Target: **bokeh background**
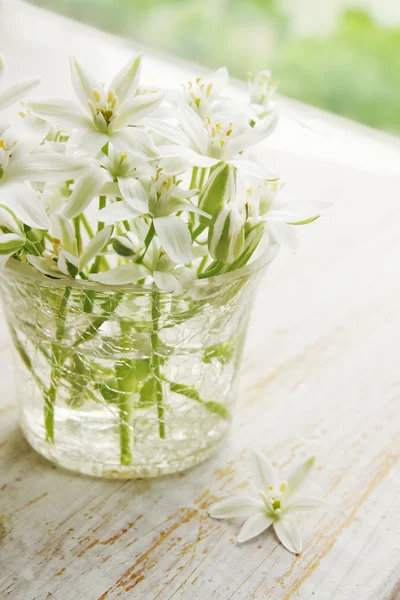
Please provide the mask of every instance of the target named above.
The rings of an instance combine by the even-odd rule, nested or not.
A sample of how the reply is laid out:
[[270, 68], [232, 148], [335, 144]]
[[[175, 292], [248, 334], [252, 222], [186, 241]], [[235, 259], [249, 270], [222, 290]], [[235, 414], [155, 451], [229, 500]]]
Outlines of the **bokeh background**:
[[280, 84], [280, 93], [332, 112], [393, 133], [400, 133], [400, 0], [289, 0], [29, 0], [34, 4], [50, 9], [153, 48], [212, 68], [225, 64], [234, 76], [245, 79], [248, 73], [269, 67]]

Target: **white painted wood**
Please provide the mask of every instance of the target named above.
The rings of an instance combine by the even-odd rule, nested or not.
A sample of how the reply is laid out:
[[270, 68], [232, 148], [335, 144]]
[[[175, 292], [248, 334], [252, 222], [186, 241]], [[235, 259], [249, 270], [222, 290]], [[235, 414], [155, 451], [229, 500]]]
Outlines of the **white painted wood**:
[[[14, 400], [9, 352], [10, 344], [3, 318], [0, 324], [0, 597], [16, 600], [112, 600], [117, 598], [219, 600], [239, 599], [394, 600], [400, 597], [399, 480], [400, 315], [399, 152], [396, 142], [317, 111], [298, 112], [297, 105], [284, 102], [283, 125], [271, 154], [293, 189], [336, 202], [331, 215], [300, 231], [300, 251], [295, 255], [280, 254], [261, 286], [251, 322], [242, 371], [242, 384], [232, 433], [223, 448], [210, 461], [187, 473], [151, 481], [103, 481], [77, 476], [52, 466], [30, 449], [20, 433]], [[285, 469], [314, 453], [319, 461], [307, 491], [327, 498], [328, 511], [305, 515], [301, 523], [305, 548], [298, 558], [281, 548], [271, 531], [240, 547], [234, 541], [242, 521], [218, 522], [207, 517], [208, 504], [229, 494], [251, 492], [247, 463], [249, 450], [254, 444], [264, 449], [275, 463]], [[54, 85], [63, 94], [67, 79], [66, 53], [75, 52], [101, 70], [111, 71], [130, 51], [110, 37], [57, 18], [40, 16], [38, 11], [11, 1], [0, 8], [0, 48], [19, 75], [38, 71], [44, 78], [42, 93], [48, 93]], [[165, 80], [167, 70], [174, 82], [185, 75], [185, 67], [168, 67], [158, 59], [149, 59], [150, 76]], [[292, 115], [297, 114], [310, 128], [301, 126]]]

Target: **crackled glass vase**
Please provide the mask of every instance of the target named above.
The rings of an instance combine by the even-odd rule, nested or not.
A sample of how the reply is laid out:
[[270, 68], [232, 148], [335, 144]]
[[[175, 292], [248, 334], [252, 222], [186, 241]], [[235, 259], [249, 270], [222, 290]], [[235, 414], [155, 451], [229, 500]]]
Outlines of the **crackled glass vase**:
[[265, 254], [251, 264], [235, 272], [199, 281], [188, 291], [177, 297], [145, 284], [114, 288], [82, 281], [49, 279], [11, 258], [2, 274], [0, 284], [4, 307], [15, 349], [17, 399], [20, 411], [20, 422], [24, 435], [34, 449], [51, 461], [71, 470], [101, 477], [150, 477], [184, 470], [208, 458], [229, 428], [244, 338], [257, 284], [273, 256]]

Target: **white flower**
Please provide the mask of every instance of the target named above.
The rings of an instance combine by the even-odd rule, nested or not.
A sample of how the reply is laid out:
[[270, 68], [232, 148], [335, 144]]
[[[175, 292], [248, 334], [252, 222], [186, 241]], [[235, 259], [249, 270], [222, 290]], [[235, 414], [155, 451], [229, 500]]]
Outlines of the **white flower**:
[[[12, 85], [6, 89], [0, 91], [0, 110], [4, 109], [11, 105], [23, 97], [40, 82], [40, 78], [35, 77], [24, 79]], [[5, 60], [2, 54], [0, 56], [0, 83], [1, 85], [5, 72]], [[0, 133], [6, 128], [0, 124]]]
[[12, 130], [8, 130], [0, 136], [0, 201], [7, 205], [23, 223], [34, 228], [47, 229], [49, 224], [48, 218], [43, 205], [35, 191], [24, 182], [28, 181], [49, 182], [65, 181], [73, 178], [80, 174], [85, 164], [76, 158], [52, 152], [30, 152], [30, 145], [15, 138]]
[[215, 504], [211, 507], [209, 513], [211, 517], [219, 519], [237, 517], [248, 517], [239, 534], [237, 542], [245, 542], [257, 536], [272, 526], [281, 543], [290, 551], [294, 553], [300, 553], [302, 549], [302, 543], [299, 530], [290, 514], [313, 510], [325, 504], [322, 500], [309, 496], [296, 496], [297, 492], [314, 463], [315, 459], [311, 458], [294, 470], [287, 481], [281, 481], [272, 465], [265, 455], [255, 450], [252, 455], [252, 473], [260, 498], [246, 497], [234, 497]]
[[158, 173], [155, 179], [140, 181], [132, 177], [125, 181], [126, 186], [121, 185], [123, 178], [117, 178], [123, 200], [110, 204], [98, 212], [98, 221], [114, 223], [118, 221], [133, 219], [139, 215], [147, 214], [152, 220], [155, 232], [162, 246], [172, 260], [178, 264], [189, 264], [193, 258], [192, 242], [188, 226], [176, 213], [183, 211], [197, 213], [207, 218], [208, 214], [190, 203], [188, 198], [196, 194], [198, 190], [184, 190], [170, 177], [165, 177]]
[[258, 144], [271, 134], [277, 123], [275, 118], [257, 122], [252, 125], [246, 113], [241, 113], [234, 118], [224, 117], [218, 120], [211, 117], [201, 118], [197, 112], [183, 101], [178, 107], [178, 124], [161, 123], [155, 120], [149, 123], [149, 128], [173, 144], [164, 144], [158, 148], [161, 157], [160, 166], [172, 174], [181, 173], [192, 166], [211, 167], [221, 161], [230, 163], [246, 175], [267, 179], [271, 178], [270, 172], [253, 161], [248, 160], [243, 153], [246, 149]]
[[228, 86], [229, 80], [229, 75], [226, 67], [222, 67], [205, 78], [198, 77], [193, 81], [189, 81], [183, 85], [184, 94], [186, 101], [190, 107], [198, 113], [200, 117], [205, 118], [221, 110], [222, 106], [226, 103], [226, 98], [221, 98], [221, 92]]
[[263, 118], [272, 113], [275, 108], [275, 104], [272, 100], [278, 86], [277, 82], [272, 80], [271, 72], [267, 70], [262, 70], [254, 76], [250, 73], [248, 75], [248, 83], [250, 102], [259, 106], [259, 118]]
[[123, 69], [117, 73], [108, 86], [104, 86], [82, 67], [73, 56], [70, 61], [72, 84], [83, 109], [78, 104], [59, 98], [34, 100], [25, 104], [38, 115], [62, 126], [73, 132], [68, 143], [71, 147], [85, 148], [92, 152], [96, 152], [110, 140], [122, 151], [139, 152], [155, 156], [157, 151], [150, 137], [144, 129], [138, 126], [144, 118], [153, 112], [162, 103], [164, 93], [157, 91], [142, 94], [137, 93], [141, 68], [142, 55], [138, 54], [130, 59]]

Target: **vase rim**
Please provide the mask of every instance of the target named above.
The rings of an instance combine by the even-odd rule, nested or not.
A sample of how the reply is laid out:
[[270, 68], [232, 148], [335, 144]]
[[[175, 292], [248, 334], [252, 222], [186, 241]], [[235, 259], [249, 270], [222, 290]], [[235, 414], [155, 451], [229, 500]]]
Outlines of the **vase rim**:
[[[116, 292], [150, 292], [170, 293], [160, 289], [154, 284], [138, 284], [110, 285], [78, 279], [68, 278], [51, 278], [46, 276], [29, 264], [22, 263], [11, 257], [4, 267], [4, 271], [8, 271], [14, 275], [20, 276], [23, 279], [30, 279], [37, 282], [54, 287], [69, 287], [84, 290], [92, 290]], [[254, 260], [246, 265], [233, 271], [206, 278], [196, 279], [188, 289], [219, 285], [230, 282], [238, 278], [254, 274], [266, 267], [275, 257], [278, 251], [278, 244], [269, 244], [267, 248]]]

